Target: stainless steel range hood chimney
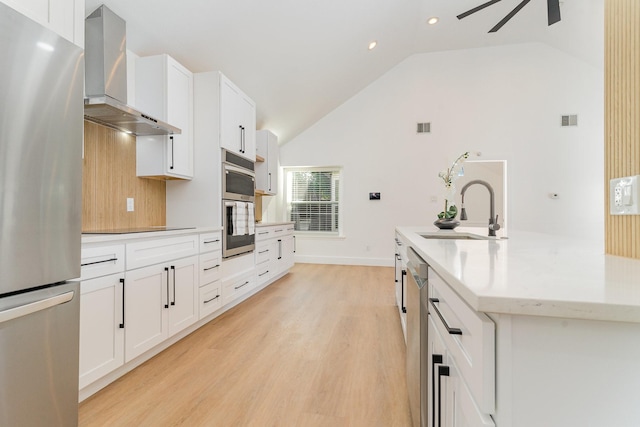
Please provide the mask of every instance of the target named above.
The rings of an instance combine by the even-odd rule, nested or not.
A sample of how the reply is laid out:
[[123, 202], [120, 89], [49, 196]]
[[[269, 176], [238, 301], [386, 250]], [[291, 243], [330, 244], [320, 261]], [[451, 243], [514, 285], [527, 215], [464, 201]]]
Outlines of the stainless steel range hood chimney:
[[103, 4], [85, 19], [85, 89], [86, 93], [84, 113], [87, 120], [122, 131], [136, 135], [157, 135], [180, 134], [181, 130], [158, 119], [138, 111], [127, 104], [126, 24], [124, 20], [111, 11]]

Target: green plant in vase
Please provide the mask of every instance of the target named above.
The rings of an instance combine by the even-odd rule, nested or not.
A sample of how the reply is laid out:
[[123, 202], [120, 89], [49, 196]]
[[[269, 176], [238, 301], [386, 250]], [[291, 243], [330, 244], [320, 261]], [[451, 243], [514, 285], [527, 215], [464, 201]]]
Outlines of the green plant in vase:
[[438, 219], [434, 223], [437, 227], [452, 229], [459, 225], [459, 222], [455, 220], [458, 210], [454, 203], [455, 203], [455, 182], [461, 174], [462, 168], [462, 164], [469, 156], [469, 152], [465, 152], [457, 158], [451, 166], [447, 170], [440, 172], [438, 176], [442, 179], [445, 186], [445, 201], [444, 210], [437, 215]]

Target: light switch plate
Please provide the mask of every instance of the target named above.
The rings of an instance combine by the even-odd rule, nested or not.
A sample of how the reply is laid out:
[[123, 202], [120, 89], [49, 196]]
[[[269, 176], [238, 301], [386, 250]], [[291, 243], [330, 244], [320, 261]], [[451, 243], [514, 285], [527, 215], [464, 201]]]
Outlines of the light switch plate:
[[134, 199], [132, 198], [127, 198], [127, 212], [133, 212], [134, 210]]
[[640, 180], [640, 175], [611, 179], [609, 193], [610, 197], [610, 214], [615, 215], [636, 215], [640, 214], [639, 204], [640, 200], [640, 188], [639, 184]]

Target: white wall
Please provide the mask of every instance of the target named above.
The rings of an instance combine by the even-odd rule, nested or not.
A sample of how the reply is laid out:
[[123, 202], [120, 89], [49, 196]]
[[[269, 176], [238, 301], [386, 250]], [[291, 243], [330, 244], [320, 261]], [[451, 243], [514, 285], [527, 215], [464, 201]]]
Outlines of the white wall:
[[[344, 239], [297, 238], [297, 260], [301, 262], [328, 262], [350, 264], [392, 264], [394, 227], [398, 225], [423, 225], [430, 227], [443, 206], [443, 187], [437, 175], [463, 152], [482, 153], [480, 157], [472, 155], [471, 160], [508, 160], [507, 212], [510, 229], [529, 230], [584, 238], [602, 244], [604, 215], [603, 158], [603, 71], [544, 44], [525, 44], [414, 55], [401, 63], [289, 143], [280, 147], [281, 166], [310, 166], [343, 165], [343, 185]], [[561, 114], [579, 114], [579, 127], [560, 128]], [[416, 122], [431, 122], [432, 134], [415, 134]], [[368, 201], [368, 192], [382, 192], [381, 201]], [[548, 197], [553, 191], [561, 196], [556, 201]]]

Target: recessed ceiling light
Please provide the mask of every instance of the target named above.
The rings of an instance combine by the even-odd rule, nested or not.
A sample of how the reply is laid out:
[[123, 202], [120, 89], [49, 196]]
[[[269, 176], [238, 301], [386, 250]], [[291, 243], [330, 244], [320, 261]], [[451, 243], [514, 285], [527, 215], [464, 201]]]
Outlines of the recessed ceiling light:
[[377, 45], [377, 41], [373, 40], [375, 41], [370, 42], [368, 46], [368, 50], [373, 50]]
[[439, 18], [437, 17], [430, 17], [427, 22], [429, 25], [433, 25], [437, 23], [439, 20]]

